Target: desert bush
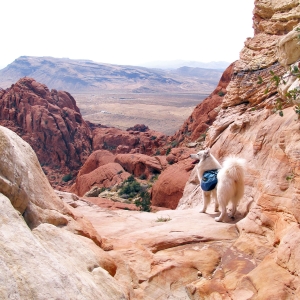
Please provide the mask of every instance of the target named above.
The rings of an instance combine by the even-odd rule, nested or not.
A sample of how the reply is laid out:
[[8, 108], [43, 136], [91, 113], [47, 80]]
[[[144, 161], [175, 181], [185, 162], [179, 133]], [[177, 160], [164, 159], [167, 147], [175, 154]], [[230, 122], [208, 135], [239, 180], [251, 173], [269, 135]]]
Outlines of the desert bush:
[[121, 188], [118, 193], [120, 195], [118, 196], [126, 195], [130, 198], [132, 198], [139, 194], [142, 188], [141, 187], [140, 183], [135, 180], [134, 176], [130, 175], [124, 182]]
[[145, 173], [144, 173], [138, 178], [142, 180], [148, 179], [147, 178], [147, 177]]
[[156, 221], [157, 222], [167, 222], [171, 220], [172, 219], [168, 216], [169, 217], [158, 217]]
[[[285, 95], [285, 99], [277, 98], [273, 108], [273, 112], [278, 113], [282, 118], [283, 114], [283, 110], [285, 107], [294, 105], [296, 101], [296, 104], [293, 109], [300, 120], [300, 106], [299, 102], [300, 94], [300, 86], [298, 86], [292, 90], [288, 91]], [[270, 73], [272, 76], [270, 82], [267, 83], [267, 87], [265, 91], [265, 95], [269, 93], [270, 86], [274, 83], [277, 88], [281, 84], [285, 85], [288, 81], [291, 76], [299, 80], [300, 78], [300, 72], [299, 65], [291, 65], [290, 68], [289, 73], [281, 76], [275, 73], [271, 69]], [[257, 84], [262, 84], [264, 82], [261, 76], [258, 76]], [[296, 31], [300, 32], [300, 28], [295, 28]], [[300, 35], [298, 35], [298, 40], [300, 40]]]
[[62, 178], [62, 180], [63, 182], [67, 182], [71, 180], [72, 178], [72, 174], [71, 173], [64, 175]]
[[139, 199], [135, 201], [135, 205], [140, 208], [141, 211], [150, 212], [151, 210], [151, 196], [147, 191], [143, 191], [140, 195], [140, 197]]

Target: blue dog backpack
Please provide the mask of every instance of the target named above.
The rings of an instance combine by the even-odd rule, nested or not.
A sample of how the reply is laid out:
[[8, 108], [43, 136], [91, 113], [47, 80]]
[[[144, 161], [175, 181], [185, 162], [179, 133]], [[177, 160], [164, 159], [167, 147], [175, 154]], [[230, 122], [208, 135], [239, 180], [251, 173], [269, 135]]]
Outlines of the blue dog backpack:
[[209, 170], [204, 172], [201, 181], [201, 185], [200, 185], [202, 190], [205, 191], [209, 191], [213, 190], [216, 186], [218, 182], [217, 175], [219, 170], [217, 169], [213, 170]]

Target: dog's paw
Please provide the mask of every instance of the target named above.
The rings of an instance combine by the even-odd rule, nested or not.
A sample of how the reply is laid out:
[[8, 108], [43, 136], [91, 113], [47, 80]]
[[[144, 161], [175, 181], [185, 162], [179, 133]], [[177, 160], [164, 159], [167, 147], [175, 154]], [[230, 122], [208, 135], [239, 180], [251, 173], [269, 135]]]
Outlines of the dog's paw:
[[235, 216], [230, 213], [229, 212], [228, 217], [233, 220], [235, 219]]
[[203, 209], [198, 212], [202, 213], [206, 213], [206, 211], [207, 210]]
[[217, 222], [221, 222], [223, 220], [219, 217], [215, 217], [215, 221]]

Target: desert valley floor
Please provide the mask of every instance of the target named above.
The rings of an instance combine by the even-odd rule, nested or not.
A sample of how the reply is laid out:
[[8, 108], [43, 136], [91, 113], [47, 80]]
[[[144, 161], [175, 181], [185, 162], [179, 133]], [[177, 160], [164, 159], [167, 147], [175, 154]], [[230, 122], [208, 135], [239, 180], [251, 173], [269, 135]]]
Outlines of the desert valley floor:
[[95, 94], [82, 93], [80, 94], [71, 94], [75, 99], [78, 106], [84, 119], [93, 123], [120, 128], [124, 130], [137, 124], [146, 124], [150, 129], [161, 132], [168, 135], [174, 134], [189, 116], [197, 105], [208, 96], [208, 94], [194, 93], [169, 93], [159, 94], [155, 93], [141, 94], [134, 93], [120, 94], [113, 93], [109, 94]]

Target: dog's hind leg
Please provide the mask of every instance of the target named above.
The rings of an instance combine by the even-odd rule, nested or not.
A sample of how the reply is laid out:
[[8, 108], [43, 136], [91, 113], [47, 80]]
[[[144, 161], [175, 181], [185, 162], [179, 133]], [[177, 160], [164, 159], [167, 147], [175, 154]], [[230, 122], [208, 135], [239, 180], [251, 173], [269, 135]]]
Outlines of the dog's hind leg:
[[217, 190], [215, 189], [211, 191], [211, 195], [214, 199], [215, 203], [215, 207], [214, 211], [217, 212], [219, 212], [219, 203], [217, 197]]
[[234, 219], [237, 208], [237, 205], [234, 203], [232, 204], [231, 213], [228, 214], [228, 216], [232, 219]]
[[210, 192], [203, 191], [203, 207], [200, 211], [201, 213], [205, 213], [208, 205], [210, 202], [211, 196]]
[[222, 200], [222, 198], [220, 202], [219, 200], [219, 204], [221, 209], [221, 213], [219, 217], [215, 217], [215, 221], [219, 222], [223, 221], [224, 218], [226, 214], [226, 204]]

